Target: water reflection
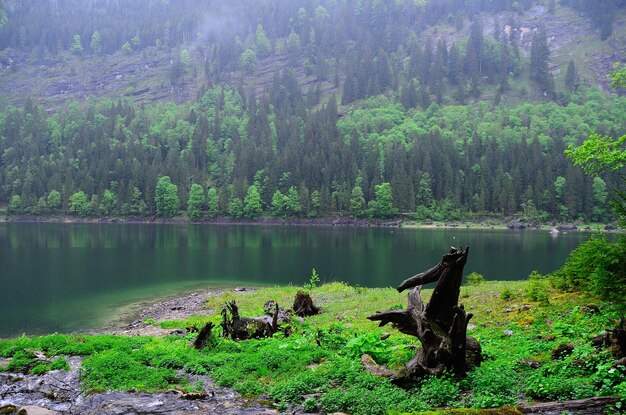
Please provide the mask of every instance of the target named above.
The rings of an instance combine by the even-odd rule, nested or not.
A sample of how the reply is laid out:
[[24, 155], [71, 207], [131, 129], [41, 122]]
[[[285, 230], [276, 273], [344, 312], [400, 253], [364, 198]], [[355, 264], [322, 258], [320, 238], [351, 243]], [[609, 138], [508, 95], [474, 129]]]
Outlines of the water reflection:
[[394, 286], [406, 277], [426, 269], [438, 261], [449, 246], [470, 245], [471, 251], [466, 272], [478, 271], [488, 279], [508, 280], [524, 278], [534, 269], [544, 273], [557, 268], [573, 248], [587, 237], [583, 234], [572, 233], [554, 238], [547, 232], [521, 232], [456, 229], [377, 229], [355, 228], [180, 225], [52, 224], [0, 224], [0, 261], [2, 265], [0, 301], [0, 336], [22, 332], [65, 330], [83, 327], [120, 304], [159, 293], [165, 294], [193, 285], [290, 284], [299, 285], [308, 281], [312, 268], [316, 268], [323, 281], [339, 280], [364, 286]]

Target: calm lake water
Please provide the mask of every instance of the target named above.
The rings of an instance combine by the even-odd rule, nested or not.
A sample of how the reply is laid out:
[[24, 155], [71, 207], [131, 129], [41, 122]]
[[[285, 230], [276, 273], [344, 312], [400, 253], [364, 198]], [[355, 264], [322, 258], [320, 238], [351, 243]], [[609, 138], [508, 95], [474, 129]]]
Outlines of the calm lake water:
[[100, 327], [112, 318], [119, 318], [129, 304], [200, 288], [234, 286], [302, 284], [308, 281], [314, 267], [323, 281], [339, 281], [371, 287], [395, 286], [407, 277], [423, 271], [436, 264], [450, 246], [467, 245], [471, 247], [465, 274], [477, 271], [490, 280], [523, 280], [533, 269], [545, 273], [558, 268], [571, 250], [589, 236], [582, 233], [551, 235], [546, 231], [528, 231], [441, 229], [344, 228], [293, 226], [156, 225], [0, 223], [0, 339], [18, 335], [82, 330]]

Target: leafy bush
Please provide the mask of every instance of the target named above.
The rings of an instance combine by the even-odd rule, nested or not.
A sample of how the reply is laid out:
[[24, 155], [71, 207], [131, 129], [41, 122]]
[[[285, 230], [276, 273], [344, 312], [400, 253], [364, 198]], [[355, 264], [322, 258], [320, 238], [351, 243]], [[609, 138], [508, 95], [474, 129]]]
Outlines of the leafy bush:
[[565, 263], [561, 268], [550, 275], [551, 280], [555, 287], [563, 289], [588, 291], [608, 300], [622, 301], [626, 296], [626, 254], [626, 237], [621, 237], [615, 242], [610, 241], [605, 235], [598, 234], [591, 237], [587, 242], [583, 243], [571, 252]]
[[532, 271], [532, 272], [528, 277], [529, 283], [526, 288], [525, 293], [529, 300], [539, 302], [543, 304], [549, 304], [549, 298], [550, 282], [547, 277], [542, 275], [536, 271]]
[[467, 285], [473, 286], [477, 286], [484, 282], [485, 280], [484, 276], [478, 273], [474, 272], [470, 273], [466, 278]]

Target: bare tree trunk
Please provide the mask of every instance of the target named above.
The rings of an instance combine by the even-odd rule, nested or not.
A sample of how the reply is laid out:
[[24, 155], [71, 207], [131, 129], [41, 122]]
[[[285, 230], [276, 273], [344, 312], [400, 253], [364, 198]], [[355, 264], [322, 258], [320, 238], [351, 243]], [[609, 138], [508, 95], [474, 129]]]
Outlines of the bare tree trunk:
[[206, 347], [207, 343], [211, 336], [214, 325], [211, 321], [205, 324], [191, 344], [195, 349], [200, 350]]
[[[462, 249], [452, 248], [436, 266], [404, 281], [398, 288], [399, 292], [412, 287], [408, 295], [407, 310], [390, 310], [372, 315], [368, 319], [380, 322], [380, 327], [390, 323], [401, 332], [417, 337], [423, 345], [414, 357], [398, 375], [395, 380], [401, 383], [415, 377], [422, 377], [428, 375], [440, 375], [447, 371], [451, 371], [458, 376], [464, 376], [470, 368], [480, 365], [482, 358], [480, 345], [475, 339], [466, 336], [467, 325], [473, 315], [467, 313], [458, 303], [464, 268], [470, 248]], [[421, 285], [436, 281], [437, 285], [429, 302], [425, 305], [420, 295]]]

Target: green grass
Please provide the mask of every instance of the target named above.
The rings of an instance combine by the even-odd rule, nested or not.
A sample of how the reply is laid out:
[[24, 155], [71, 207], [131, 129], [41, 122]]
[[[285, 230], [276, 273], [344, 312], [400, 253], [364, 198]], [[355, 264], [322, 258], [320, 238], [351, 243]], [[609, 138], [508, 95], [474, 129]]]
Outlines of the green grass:
[[[589, 340], [609, 326], [609, 319], [618, 317], [624, 306], [603, 302], [583, 294], [547, 291], [548, 301], [531, 301], [539, 288], [531, 289], [528, 282], [485, 282], [462, 287], [461, 301], [473, 315], [471, 334], [481, 342], [486, 361], [464, 379], [426, 378], [410, 389], [400, 389], [385, 379], [364, 371], [360, 363], [360, 354], [369, 353], [378, 363], [399, 369], [413, 356], [416, 339], [401, 334], [389, 327], [380, 328], [365, 318], [378, 310], [406, 306], [406, 295], [389, 288], [378, 289], [347, 286], [339, 282], [311, 289], [313, 301], [322, 308], [323, 313], [292, 325], [294, 334], [286, 339], [282, 333], [268, 339], [236, 342], [215, 336], [205, 350], [197, 351], [188, 345], [193, 335], [158, 338], [142, 337], [53, 335], [0, 342], [0, 356], [13, 359], [5, 370], [29, 369], [32, 373], [38, 371], [32, 351], [37, 350], [49, 356], [85, 355], [80, 375], [84, 391], [127, 390], [158, 391], [172, 389], [191, 391], [201, 389], [202, 385], [189, 383], [187, 374], [210, 374], [218, 385], [233, 388], [246, 396], [267, 395], [279, 409], [301, 403], [309, 410], [358, 414], [416, 413], [437, 408], [446, 408], [441, 414], [478, 414], [481, 409], [517, 405], [520, 401], [569, 399], [618, 394], [626, 395], [623, 368], [610, 368], [613, 360], [606, 351], [595, 351]], [[226, 292], [207, 301], [210, 316], [193, 316], [183, 321], [154, 322], [166, 328], [200, 326], [209, 320], [219, 324], [221, 306], [235, 298], [243, 316], [259, 315], [266, 300], [272, 299], [289, 308], [298, 287], [287, 286], [238, 293]], [[551, 357], [552, 350], [562, 343], [574, 344], [573, 354], [556, 360]], [[581, 307], [592, 303], [600, 307], [601, 313], [590, 314]], [[541, 363], [539, 369], [532, 369], [523, 362], [527, 358]], [[424, 297], [429, 298], [431, 290], [424, 290]], [[382, 341], [381, 334], [392, 333]]]

